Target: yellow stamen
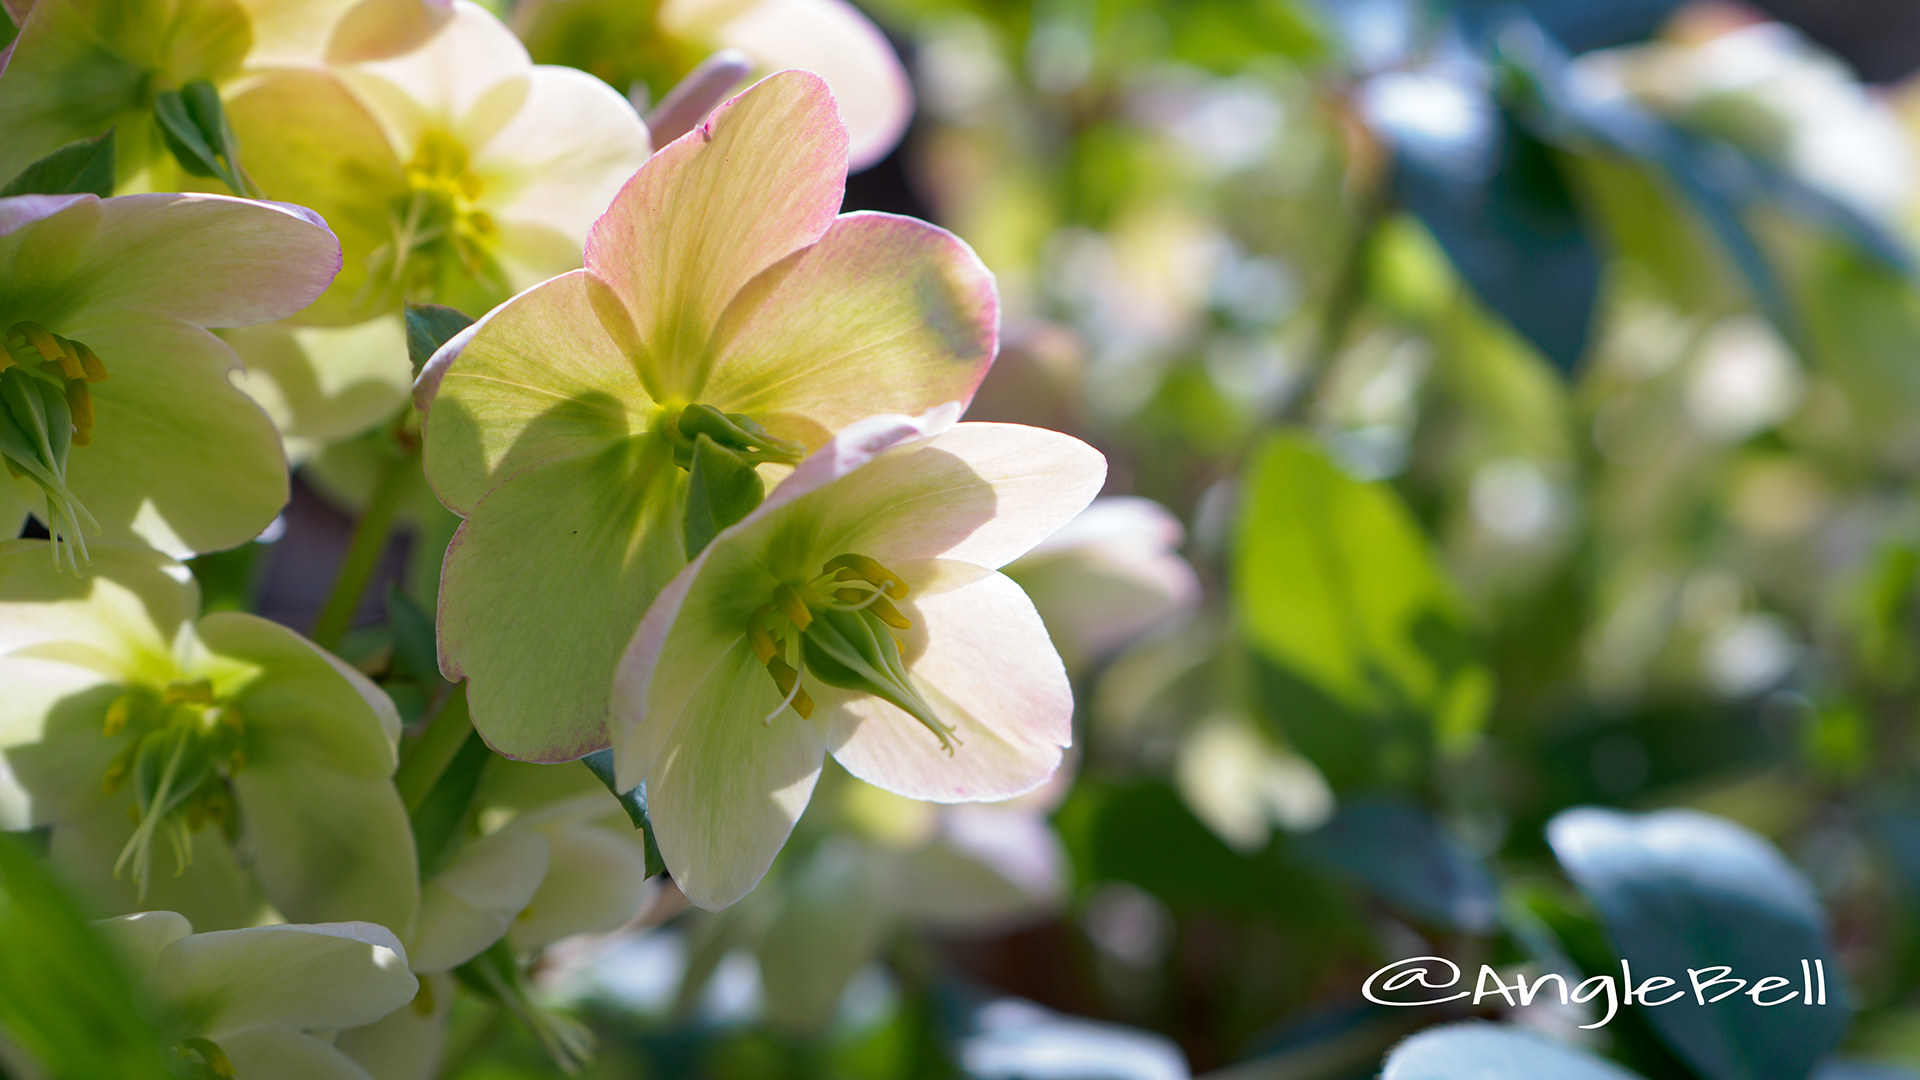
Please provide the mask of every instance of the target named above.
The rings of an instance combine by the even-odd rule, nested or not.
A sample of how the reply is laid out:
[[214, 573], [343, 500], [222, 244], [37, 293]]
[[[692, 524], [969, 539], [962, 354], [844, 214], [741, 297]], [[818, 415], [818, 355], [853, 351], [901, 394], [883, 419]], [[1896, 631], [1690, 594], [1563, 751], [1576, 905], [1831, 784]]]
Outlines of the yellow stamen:
[[791, 584], [782, 583], [774, 590], [774, 602], [779, 608], [795, 625], [798, 629], [804, 631], [810, 625], [813, 617], [805, 602], [795, 588]]
[[77, 381], [85, 379], [86, 373], [78, 351], [73, 342], [63, 337], [54, 336], [61, 349], [61, 353], [57, 360], [63, 376], [68, 379]]
[[773, 611], [771, 605], [763, 605], [750, 616], [748, 632], [749, 643], [758, 660], [764, 663], [776, 655], [778, 648], [769, 632], [765, 629], [764, 618]]
[[125, 728], [130, 719], [133, 701], [131, 695], [122, 695], [111, 703], [104, 719], [103, 733], [105, 737], [111, 738]]
[[93, 383], [106, 381], [108, 374], [103, 362], [87, 345], [76, 341], [70, 343], [76, 351], [84, 372], [86, 382]]
[[823, 567], [823, 573], [835, 573], [835, 581], [864, 580], [882, 589], [887, 595], [896, 600], [904, 599], [910, 590], [904, 580], [873, 559], [866, 556], [855, 554], [842, 554], [827, 561]]
[[167, 705], [186, 703], [209, 705], [215, 703], [210, 681], [205, 678], [189, 683], [172, 683], [165, 691], [162, 704]]
[[42, 356], [47, 361], [59, 363], [66, 357], [66, 351], [61, 348], [56, 337], [42, 325], [35, 322], [21, 322], [13, 325], [9, 330], [9, 335], [17, 335], [26, 339]]
[[897, 630], [911, 629], [912, 624], [886, 597], [876, 597], [868, 604], [868, 609], [886, 625]]
[[66, 383], [66, 396], [74, 430], [71, 443], [78, 446], [90, 445], [92, 431], [95, 424], [95, 415], [87, 382], [78, 379]]
[[18, 365], [18, 362], [5, 347], [3, 336], [0, 336], [0, 372], [6, 371], [7, 369]]
[[799, 675], [795, 669], [779, 658], [775, 657], [767, 661], [766, 665], [777, 686], [793, 709], [804, 719], [810, 719], [814, 706], [810, 698], [799, 684]]

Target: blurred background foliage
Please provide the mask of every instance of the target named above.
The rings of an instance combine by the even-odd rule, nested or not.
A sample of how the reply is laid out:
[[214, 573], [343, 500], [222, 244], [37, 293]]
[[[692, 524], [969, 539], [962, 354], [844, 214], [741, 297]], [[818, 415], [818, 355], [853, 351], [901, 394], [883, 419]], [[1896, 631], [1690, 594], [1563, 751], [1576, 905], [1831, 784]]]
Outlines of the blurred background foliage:
[[[1920, 304], [1913, 253], [1920, 236], [1920, 9], [1900, 0], [1696, 0], [869, 0], [914, 75], [920, 108], [902, 148], [850, 182], [847, 206], [922, 214], [968, 239], [1000, 279], [1004, 351], [969, 415], [1068, 430], [1109, 454], [1109, 495], [1145, 496], [1171, 511], [1200, 587], [1123, 641], [1093, 634], [1123, 573], [1062, 584], [1044, 557], [1013, 568], [1058, 630], [1079, 690], [1075, 762], [1054, 787], [1014, 804], [946, 809], [907, 803], [832, 773], [763, 886], [724, 914], [683, 911], [665, 890], [635, 929], [545, 956], [535, 973], [549, 1004], [574, 1009], [599, 1036], [594, 1077], [1359, 1078], [1418, 1027], [1476, 1016], [1542, 1029], [1651, 1078], [1871, 1077], [1920, 1068], [1920, 752]], [[1595, 975], [1639, 955], [1667, 975], [1685, 963], [1643, 934], [1646, 897], [1702, 907], [1693, 963], [1770, 956], [1769, 934], [1826, 961], [1852, 1020], [1627, 1010], [1604, 1029], [1576, 1009], [1376, 1008], [1357, 992], [1376, 967], [1410, 955]], [[1691, 878], [1643, 850], [1597, 868], [1576, 855], [1574, 806], [1697, 809], [1744, 825], [1787, 856], [1752, 879], [1696, 817]], [[359, 626], [347, 645], [415, 715], [438, 686], [427, 616], [435, 561], [394, 552], [391, 618]], [[542, 1046], [481, 996], [460, 997], [445, 1076], [492, 1080], [551, 1074]], [[267, 542], [196, 562], [211, 605], [299, 611], [298, 567], [316, 556]], [[1389, 1076], [1448, 1076], [1495, 1051], [1427, 1035], [1397, 1051]], [[1, 921], [58, 899], [0, 846]], [[662, 51], [615, 73], [659, 95], [696, 59]], [[1529, 1043], [1513, 1076], [1576, 1075]], [[310, 496], [289, 511], [288, 547], [329, 512]], [[124, 985], [104, 980], [100, 1015], [131, 1025]], [[415, 554], [445, 543], [423, 493]], [[1698, 1048], [1723, 1035], [1747, 1049], [1732, 1064]]]

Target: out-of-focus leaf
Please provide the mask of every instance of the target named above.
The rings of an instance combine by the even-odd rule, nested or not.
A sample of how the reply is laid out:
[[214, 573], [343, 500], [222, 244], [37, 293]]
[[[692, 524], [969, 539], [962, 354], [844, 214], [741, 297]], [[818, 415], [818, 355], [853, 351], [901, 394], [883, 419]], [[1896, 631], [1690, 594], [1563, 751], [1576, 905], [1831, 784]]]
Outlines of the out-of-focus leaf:
[[1810, 1080], [1920, 1080], [1920, 1073], [1909, 1069], [1888, 1065], [1853, 1061], [1833, 1060], [1822, 1064], [1812, 1075]]
[[416, 377], [432, 354], [458, 333], [472, 324], [474, 320], [456, 309], [442, 305], [409, 303], [405, 309], [408, 354]]
[[41, 862], [13, 836], [0, 832], [0, 1033], [46, 1068], [48, 1077], [164, 1080], [171, 1075], [162, 1063], [160, 1035], [141, 1017], [132, 986], [121, 966]]
[[648, 878], [665, 872], [664, 862], [653, 837], [647, 811], [645, 785], [641, 784], [626, 792], [620, 792], [616, 786], [612, 751], [608, 749], [588, 755], [581, 760], [607, 788], [614, 794], [635, 828], [641, 830], [644, 836], [646, 872]]
[[1472, 934], [1484, 934], [1493, 928], [1499, 904], [1496, 886], [1480, 860], [1448, 834], [1426, 811], [1409, 804], [1374, 800], [1347, 802], [1330, 823], [1300, 841], [1303, 854], [1356, 878], [1392, 906], [1426, 924]]
[[1813, 250], [1803, 264], [1799, 294], [1805, 307], [1814, 363], [1841, 389], [1853, 417], [1885, 444], [1903, 445], [1920, 433], [1920, 363], [1915, 362], [1915, 342], [1920, 340], [1920, 295], [1906, 276], [1838, 243]]
[[[1572, 54], [1639, 41], [1653, 34], [1672, 11], [1680, 6], [1681, 0], [1521, 0], [1520, 4], [1542, 27]], [[1461, 9], [1476, 24], [1488, 15], [1513, 6], [1512, 0], [1462, 0]]]
[[[1622, 958], [1634, 966], [1636, 980], [1663, 975], [1689, 990], [1688, 970], [1726, 966], [1751, 989], [1755, 980], [1774, 975], [1788, 981], [1766, 995], [1776, 1000], [1793, 993], [1789, 1008], [1763, 1007], [1740, 994], [1706, 1007], [1645, 1008], [1644, 1018], [1684, 1060], [1708, 1080], [1802, 1080], [1839, 1038], [1851, 1017], [1844, 986], [1824, 931], [1824, 915], [1808, 882], [1767, 841], [1729, 820], [1685, 809], [1640, 815], [1582, 807], [1559, 815], [1549, 824], [1548, 838], [1567, 875], [1590, 896]], [[1829, 1005], [1806, 1007], [1797, 999], [1803, 988], [1803, 961], [1824, 960]], [[1734, 986], [1730, 983], [1707, 990], [1710, 996]]]
[[492, 752], [478, 734], [469, 729], [466, 738], [411, 816], [423, 880], [430, 878], [448, 852], [470, 807], [484, 767]]
[[390, 586], [386, 598], [386, 608], [392, 631], [394, 665], [402, 674], [430, 685], [440, 680], [433, 617], [396, 586]]
[[[1465, 628], [1457, 598], [1429, 550], [1426, 539], [1390, 487], [1346, 476], [1305, 436], [1283, 433], [1266, 442], [1251, 464], [1234, 547], [1233, 596], [1242, 632], [1250, 646], [1276, 669], [1290, 699], [1273, 703], [1295, 745], [1315, 761], [1337, 787], [1374, 781], [1391, 766], [1340, 758], [1328, 745], [1320, 723], [1363, 723], [1376, 733], [1415, 728], [1419, 739], [1455, 748], [1468, 744], [1477, 733], [1489, 707], [1491, 684]], [[1406, 756], [1407, 749], [1383, 742], [1362, 752]], [[1289, 705], [1313, 705], [1320, 715], [1312, 718]]]
[[1553, 1041], [1546, 1036], [1511, 1026], [1475, 1022], [1430, 1027], [1403, 1042], [1390, 1053], [1379, 1077], [1383, 1080], [1547, 1080], [1636, 1080], [1637, 1075], [1587, 1052]]
[[116, 158], [114, 133], [111, 129], [101, 135], [68, 143], [28, 166], [0, 189], [0, 197], [34, 194], [56, 195], [90, 193], [105, 199], [113, 194]]
[[1572, 371], [1585, 349], [1599, 283], [1599, 256], [1553, 152], [1494, 106], [1479, 88], [1439, 74], [1394, 72], [1371, 79], [1360, 97], [1369, 122], [1395, 149], [1393, 184], [1397, 199], [1429, 228], [1465, 280], [1488, 306], [1505, 317], [1562, 371]]
[[1139, 1029], [1061, 1015], [1019, 998], [1000, 998], [953, 1009], [957, 1014], [954, 1056], [964, 1075], [974, 1080], [1185, 1080], [1192, 1075], [1181, 1050], [1165, 1037]]

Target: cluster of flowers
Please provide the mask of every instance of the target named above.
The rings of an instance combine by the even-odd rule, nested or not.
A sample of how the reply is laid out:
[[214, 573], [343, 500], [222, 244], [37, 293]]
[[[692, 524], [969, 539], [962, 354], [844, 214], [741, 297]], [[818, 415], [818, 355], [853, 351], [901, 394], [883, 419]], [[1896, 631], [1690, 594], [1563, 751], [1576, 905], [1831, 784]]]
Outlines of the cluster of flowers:
[[[0, 541], [0, 828], [47, 830], [50, 858], [159, 999], [195, 994], [194, 1024], [168, 1028], [176, 1058], [210, 1075], [428, 1075], [457, 968], [524, 1007], [520, 960], [562, 936], [620, 926], [642, 903], [645, 844], [588, 770], [545, 767], [610, 750], [615, 789], [642, 793], [654, 843], [681, 892], [710, 910], [734, 904], [763, 877], [809, 800], [827, 754], [876, 788], [932, 803], [1005, 800], [1045, 783], [1072, 739], [1070, 678], [1031, 599], [1001, 570], [1075, 518], [1104, 484], [1105, 460], [1076, 438], [1036, 428], [957, 421], [997, 353], [994, 279], [961, 240], [913, 218], [840, 211], [846, 173], [889, 149], [912, 109], [903, 74], [880, 34], [839, 0], [522, 5], [511, 27], [467, 0], [34, 2], [0, 65], [0, 226], [0, 522], [11, 536], [32, 513], [51, 538]], [[464, 519], [446, 555], [437, 622], [440, 671], [464, 686], [474, 728], [497, 753], [455, 839], [422, 840], [423, 792], [399, 786], [403, 720], [383, 688], [312, 640], [250, 613], [205, 613], [186, 559], [258, 536], [289, 498], [289, 464], [382, 424], [412, 440], [437, 499]], [[652, 111], [579, 68], [534, 64], [527, 45], [588, 39], [608, 51], [578, 63], [605, 76], [686, 79]], [[481, 316], [413, 372], [403, 306], [415, 302]], [[557, 1055], [579, 1057], [582, 1035], [559, 1019], [532, 1017]], [[803, 65], [827, 71], [779, 70], [714, 109], [745, 72]]]

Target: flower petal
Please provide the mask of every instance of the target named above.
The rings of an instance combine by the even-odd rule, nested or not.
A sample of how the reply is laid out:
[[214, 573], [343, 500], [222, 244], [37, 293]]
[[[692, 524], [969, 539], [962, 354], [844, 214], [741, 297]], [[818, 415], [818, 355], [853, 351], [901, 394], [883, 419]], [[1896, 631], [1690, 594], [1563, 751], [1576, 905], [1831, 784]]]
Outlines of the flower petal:
[[281, 441], [268, 416], [226, 379], [239, 362], [230, 349], [208, 332], [170, 320], [127, 312], [78, 321], [58, 330], [89, 345], [105, 361], [111, 377], [91, 387], [96, 420], [92, 444], [71, 452], [67, 485], [100, 523], [107, 540], [140, 540], [175, 556], [234, 547], [257, 536], [288, 501], [288, 481]]
[[[335, 771], [368, 779], [386, 779], [394, 768], [400, 721], [391, 699], [361, 673], [292, 630], [253, 615], [237, 612], [219, 612], [203, 617], [196, 629], [209, 654], [252, 667], [234, 700], [244, 718], [249, 761], [264, 765], [307, 760]], [[215, 690], [229, 693], [216, 669]]]
[[269, 415], [283, 436], [333, 442], [353, 437], [392, 417], [409, 399], [413, 374], [406, 347], [404, 323], [399, 315], [388, 315], [347, 327], [299, 326], [283, 321], [252, 328], [226, 331], [221, 336], [245, 362], [245, 367], [232, 380]]
[[1066, 673], [1031, 602], [1011, 580], [1000, 574], [987, 575], [958, 588], [930, 592], [917, 586], [941, 570], [936, 565], [889, 564], [915, 588], [901, 609], [915, 625], [902, 633], [910, 676], [934, 710], [954, 729], [956, 746], [951, 755], [923, 724], [894, 706], [869, 696], [834, 691], [825, 724], [831, 753], [852, 775], [898, 795], [935, 802], [992, 801], [1016, 796], [1043, 784], [1059, 766], [1063, 748], [1071, 744], [1072, 692]]
[[472, 169], [486, 181], [482, 202], [497, 221], [538, 223], [572, 240], [576, 267], [588, 232], [626, 182], [647, 161], [652, 149], [648, 131], [631, 104], [603, 81], [573, 68], [538, 66], [531, 70], [526, 100], [510, 121], [483, 145], [473, 149]]
[[345, 64], [398, 56], [416, 49], [441, 29], [453, 16], [453, 7], [449, 0], [363, 0], [348, 9], [334, 25], [327, 43], [326, 61], [333, 64]]
[[759, 0], [711, 32], [718, 44], [742, 49], [768, 69], [803, 69], [818, 73], [830, 86], [849, 134], [849, 170], [857, 173], [880, 161], [898, 144], [914, 111], [914, 96], [905, 69], [884, 34], [853, 5], [842, 0]]
[[315, 1037], [296, 1031], [274, 1028], [254, 1028], [225, 1035], [217, 1044], [232, 1064], [240, 1077], [272, 1077], [276, 1080], [375, 1080], [370, 1074], [342, 1051]]
[[508, 934], [515, 949], [533, 951], [575, 934], [608, 932], [620, 928], [638, 911], [647, 894], [644, 852], [631, 840], [606, 829], [588, 826], [553, 829], [548, 836], [552, 856], [538, 888], [514, 921]]
[[270, 72], [252, 81], [226, 102], [226, 111], [241, 148], [243, 164], [260, 189], [320, 213], [336, 235], [342, 250], [342, 270], [322, 296], [297, 314], [299, 323], [346, 326], [387, 312], [391, 297], [366, 285], [376, 251], [393, 240], [392, 205], [409, 193], [401, 162], [381, 125], [340, 78], [321, 70], [291, 69]]
[[[646, 439], [528, 469], [486, 496], [457, 533], [445, 562], [439, 612], [441, 669], [451, 680], [467, 676], [474, 725], [493, 748], [508, 757], [549, 762], [571, 760], [607, 746], [607, 704], [617, 663], [652, 598], [685, 562], [677, 515], [686, 477], [670, 462], [665, 441]], [[442, 401], [432, 419], [451, 410]]]
[[[94, 563], [89, 577], [75, 579], [56, 570], [46, 540], [0, 540], [0, 656], [33, 648], [38, 655], [79, 664], [123, 682], [145, 677], [169, 678], [175, 670], [175, 642], [200, 603], [198, 587], [187, 568], [160, 553], [138, 547], [101, 544], [92, 548]], [[47, 649], [56, 644], [62, 648], [57, 654]]]
[[123, 692], [121, 686], [103, 674], [75, 664], [16, 656], [0, 657], [0, 685], [7, 689], [0, 697], [0, 829], [23, 829], [80, 816], [104, 801], [103, 781], [112, 762], [126, 742], [102, 737], [102, 726], [108, 707]]
[[948, 232], [915, 219], [860, 212], [839, 217], [817, 243], [790, 256], [747, 283], [728, 308], [714, 334], [714, 362], [700, 398], [728, 411], [745, 412], [782, 435], [816, 446], [852, 421], [880, 413], [915, 414], [947, 401], [969, 401], [996, 353], [998, 313], [993, 276], [968, 246]]
[[218, 1044], [231, 1034], [253, 1028], [326, 1029], [355, 1027], [371, 1023], [413, 999], [418, 983], [407, 969], [405, 950], [390, 930], [364, 921], [306, 925], [279, 925], [197, 934], [174, 942], [161, 951], [155, 975], [156, 990], [163, 1000], [179, 1004], [201, 1021], [199, 1029]]
[[734, 294], [759, 272], [819, 238], [831, 223], [844, 194], [846, 135], [825, 82], [809, 72], [783, 72], [767, 78], [715, 110], [707, 122], [658, 151], [624, 187], [589, 235], [585, 265], [612, 286], [631, 316], [630, 353], [652, 397], [694, 399], [706, 377], [708, 339]]
[[464, 845], [453, 858], [423, 889], [420, 917], [409, 954], [416, 973], [447, 971], [468, 961], [504, 936], [539, 888], [549, 866], [550, 848], [546, 838], [535, 831], [511, 827]]
[[0, 310], [10, 318], [34, 318], [59, 330], [59, 321], [89, 322], [97, 312], [139, 311], [209, 327], [249, 325], [289, 315], [317, 298], [341, 268], [340, 244], [319, 216], [301, 207], [208, 194], [155, 193], [76, 201], [62, 211], [0, 240], [0, 264], [15, 255], [6, 299]]
[[341, 72], [381, 121], [396, 146], [413, 147], [427, 130], [436, 128], [452, 134], [467, 126], [476, 110], [492, 113], [507, 103], [487, 100], [506, 91], [516, 100], [527, 91], [525, 81], [533, 62], [515, 35], [500, 20], [471, 0], [454, 0], [452, 18], [419, 48], [395, 58], [361, 64]]
[[458, 996], [458, 983], [451, 974], [421, 976], [422, 991], [411, 1006], [396, 1011], [372, 1025], [340, 1032], [336, 1046], [380, 1080], [432, 1080], [439, 1075], [441, 1060], [446, 1048], [451, 1007]]
[[94, 929], [107, 941], [110, 950], [125, 960], [128, 971], [143, 981], [156, 964], [160, 951], [167, 945], [193, 933], [191, 922], [178, 913], [169, 911], [147, 911], [93, 922]]
[[237, 864], [232, 851], [219, 827], [204, 827], [193, 834], [192, 861], [177, 873], [172, 853], [163, 845], [155, 854], [153, 872], [143, 900], [132, 878], [114, 876], [113, 866], [134, 832], [134, 799], [129, 785], [77, 816], [58, 821], [53, 830], [49, 852], [50, 861], [88, 909], [102, 916], [145, 910], [177, 911], [197, 927], [213, 930], [250, 925], [262, 916], [262, 903], [251, 874]]
[[742, 635], [703, 675], [647, 776], [648, 813], [663, 857], [678, 886], [691, 902], [712, 911], [734, 903], [759, 883], [809, 800], [824, 757], [819, 731], [788, 712], [765, 721], [780, 705], [780, 694]]
[[420, 900], [417, 854], [406, 809], [391, 781], [359, 778], [285, 756], [268, 763], [250, 764], [232, 777], [243, 829], [242, 844], [264, 894], [287, 918], [305, 922], [356, 919], [404, 929], [412, 922]]
[[603, 327], [597, 311], [605, 305], [618, 306], [604, 285], [585, 270], [569, 273], [521, 294], [445, 345], [423, 370], [415, 397], [426, 391], [425, 468], [437, 494], [456, 513], [469, 514], [499, 481], [534, 466], [602, 451], [644, 429], [650, 421], [650, 404], [631, 365]]

